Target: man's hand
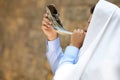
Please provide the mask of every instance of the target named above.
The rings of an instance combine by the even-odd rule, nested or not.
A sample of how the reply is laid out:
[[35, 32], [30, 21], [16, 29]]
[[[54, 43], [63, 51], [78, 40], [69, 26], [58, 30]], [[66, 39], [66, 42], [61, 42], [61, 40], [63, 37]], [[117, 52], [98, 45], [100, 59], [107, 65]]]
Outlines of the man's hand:
[[83, 30], [77, 29], [79, 30], [74, 30], [72, 36], [71, 35], [71, 40], [70, 45], [74, 46], [78, 48], [80, 48], [82, 45], [85, 37], [85, 33], [84, 30]]
[[58, 36], [57, 32], [51, 27], [51, 23], [48, 18], [47, 14], [44, 14], [44, 17], [42, 23], [42, 29], [45, 35], [47, 36], [48, 40], [53, 40], [57, 38]]

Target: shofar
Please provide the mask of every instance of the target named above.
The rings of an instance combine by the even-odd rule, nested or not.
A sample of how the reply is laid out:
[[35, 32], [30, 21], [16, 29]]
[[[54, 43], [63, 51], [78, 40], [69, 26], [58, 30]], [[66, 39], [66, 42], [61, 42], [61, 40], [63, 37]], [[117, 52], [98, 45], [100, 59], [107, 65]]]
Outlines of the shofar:
[[60, 34], [67, 34], [71, 35], [73, 33], [69, 31], [68, 31], [65, 29], [64, 28], [59, 18], [59, 15], [57, 10], [53, 4], [51, 4], [46, 7], [46, 11], [48, 15], [48, 19], [53, 23], [51, 25], [53, 28], [54, 29]]

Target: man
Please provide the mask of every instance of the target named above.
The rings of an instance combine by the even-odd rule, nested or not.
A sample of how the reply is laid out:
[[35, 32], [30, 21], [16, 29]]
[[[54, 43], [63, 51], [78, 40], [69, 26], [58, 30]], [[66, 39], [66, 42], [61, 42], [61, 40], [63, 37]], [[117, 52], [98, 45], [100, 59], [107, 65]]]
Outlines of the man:
[[[47, 51], [46, 55], [50, 64], [51, 68], [53, 73], [55, 73], [57, 68], [62, 65], [63, 62], [66, 63], [64, 62], [69, 63], [76, 64], [76, 63], [78, 60], [78, 54], [80, 51], [80, 49], [84, 40], [86, 32], [87, 32], [87, 27], [84, 28], [86, 29], [81, 30], [83, 29], [79, 30], [81, 29], [74, 30], [72, 36], [71, 35], [70, 45], [66, 47], [68, 48], [65, 49], [65, 51], [63, 55], [62, 49], [60, 45], [60, 43], [59, 38], [57, 33], [51, 26], [51, 22], [48, 20], [47, 15], [48, 14], [45, 14], [42, 22], [42, 29], [45, 34], [46, 35], [48, 40], [47, 41]], [[92, 7], [90, 11], [92, 15], [94, 8], [95, 7]], [[90, 18], [88, 21], [88, 26], [90, 22]], [[91, 19], [91, 16], [90, 17]]]
[[99, 0], [97, 4], [96, 5], [94, 12], [92, 15], [92, 16], [87, 33], [82, 46], [80, 50], [79, 59], [77, 63], [76, 64], [68, 63], [63, 63], [60, 66], [56, 71], [53, 79], [56, 80], [120, 80], [120, 34], [120, 8], [114, 4], [111, 3], [105, 0]]

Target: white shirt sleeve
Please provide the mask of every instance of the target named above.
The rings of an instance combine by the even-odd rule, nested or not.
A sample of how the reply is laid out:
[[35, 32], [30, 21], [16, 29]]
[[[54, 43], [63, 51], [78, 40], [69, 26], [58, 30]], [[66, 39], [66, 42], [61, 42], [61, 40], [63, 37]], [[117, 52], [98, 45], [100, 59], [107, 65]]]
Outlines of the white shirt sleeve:
[[60, 41], [58, 37], [57, 39], [56, 39], [52, 41], [47, 41], [47, 51], [46, 55], [48, 60], [53, 73], [55, 73], [59, 66], [61, 66], [63, 64], [70, 63], [71, 64], [75, 64], [77, 62], [78, 58], [79, 49], [73, 46], [68, 46], [65, 50], [65, 51], [64, 55], [62, 49], [60, 45]]
[[64, 55], [61, 59], [59, 64], [59, 68], [62, 64], [76, 64], [77, 60], [78, 62], [78, 57], [79, 49], [76, 47], [72, 46], [68, 46], [65, 50]]
[[56, 70], [58, 66], [60, 60], [63, 55], [64, 55], [62, 49], [60, 45], [60, 41], [58, 37], [57, 39], [56, 39], [52, 41], [47, 41], [47, 51], [46, 55], [48, 60], [53, 73], [55, 73]]

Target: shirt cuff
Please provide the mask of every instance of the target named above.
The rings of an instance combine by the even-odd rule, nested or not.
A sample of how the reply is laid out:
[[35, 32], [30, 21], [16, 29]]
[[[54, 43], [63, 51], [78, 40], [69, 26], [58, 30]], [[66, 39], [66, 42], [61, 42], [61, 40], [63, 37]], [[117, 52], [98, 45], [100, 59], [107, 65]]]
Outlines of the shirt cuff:
[[47, 49], [52, 51], [57, 49], [60, 45], [60, 39], [58, 37], [57, 39], [50, 41], [47, 40]]
[[76, 47], [72, 46], [68, 46], [65, 51], [65, 55], [64, 53], [65, 57], [67, 58], [62, 61], [65, 62], [63, 61], [67, 62], [66, 61], [73, 63], [71, 64], [75, 64], [78, 60], [79, 49]]
[[68, 46], [66, 49], [65, 54], [66, 55], [70, 57], [75, 59], [78, 55], [79, 51], [80, 50], [76, 47], [72, 46]]

